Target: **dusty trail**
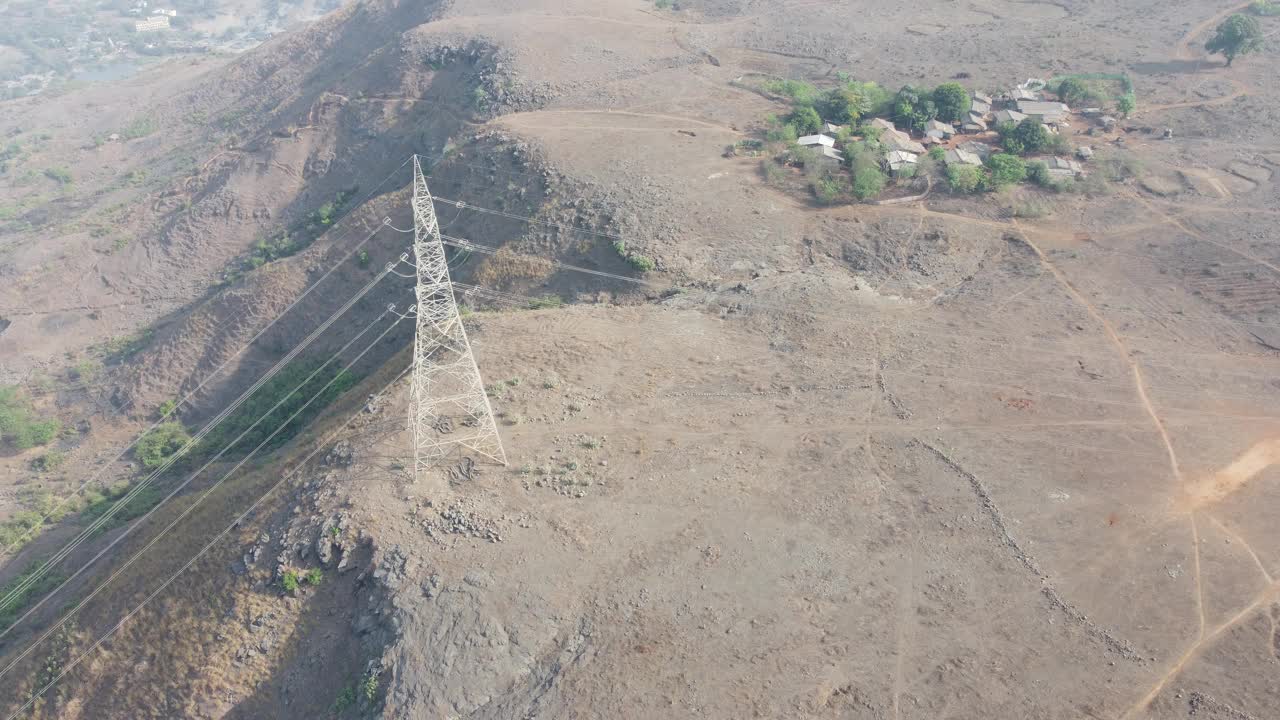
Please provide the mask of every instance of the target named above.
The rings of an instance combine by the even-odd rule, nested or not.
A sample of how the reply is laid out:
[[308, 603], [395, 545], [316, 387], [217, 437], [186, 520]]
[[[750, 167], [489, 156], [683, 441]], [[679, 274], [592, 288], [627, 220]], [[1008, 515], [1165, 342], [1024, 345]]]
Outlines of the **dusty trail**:
[[1149, 398], [1146, 382], [1140, 367], [1133, 359], [1131, 351], [1121, 336], [1088, 298], [1081, 293], [1036, 244], [1023, 233], [1022, 238], [1068, 293], [1081, 304], [1089, 315], [1102, 326], [1124, 361], [1131, 369], [1135, 389], [1139, 397], [1140, 403], [1150, 418], [1162, 439], [1167, 455], [1173, 477], [1180, 487], [1183, 482], [1183, 477], [1171, 439], [1164, 424]]
[[1204, 648], [1219, 638], [1222, 634], [1250, 616], [1260, 607], [1271, 600], [1280, 590], [1280, 582], [1273, 582], [1258, 594], [1245, 608], [1210, 632], [1202, 636], [1185, 651], [1175, 663], [1138, 702], [1133, 705], [1121, 716], [1121, 720], [1129, 720], [1144, 709], [1153, 701], [1172, 679], [1178, 676], [1185, 667]]
[[[1216, 240], [1195, 229], [1189, 227], [1175, 216], [1171, 214], [1166, 214], [1167, 221], [1188, 235], [1202, 241], [1213, 245], [1268, 269], [1280, 276], [1280, 267], [1264, 259]], [[1159, 212], [1150, 201], [1134, 191], [1131, 196], [1152, 212]]]
[[[564, 115], [571, 116], [586, 116], [648, 118], [671, 121], [683, 124], [695, 124], [703, 127], [726, 131], [738, 135], [743, 134], [734, 128], [705, 120], [685, 116], [616, 110], [559, 109], [561, 110], [542, 110], [506, 115], [493, 122], [506, 124], [515, 129], [523, 128], [534, 129], [578, 129], [582, 126], [561, 126], [541, 124], [538, 120]], [[625, 127], [601, 126], [590, 129], [612, 130], [674, 130], [679, 129], [674, 127]]]
[[1234, 5], [1218, 13], [1196, 25], [1187, 32], [1179, 42], [1175, 50], [1176, 59], [1195, 60], [1198, 54], [1191, 50], [1191, 45], [1201, 35], [1214, 28], [1230, 15], [1247, 9], [1251, 3], [1246, 2]]
[[1187, 501], [1192, 512], [1205, 506], [1215, 504], [1223, 500], [1273, 465], [1280, 464], [1280, 436], [1258, 442], [1224, 469], [1190, 486], [1187, 491]]

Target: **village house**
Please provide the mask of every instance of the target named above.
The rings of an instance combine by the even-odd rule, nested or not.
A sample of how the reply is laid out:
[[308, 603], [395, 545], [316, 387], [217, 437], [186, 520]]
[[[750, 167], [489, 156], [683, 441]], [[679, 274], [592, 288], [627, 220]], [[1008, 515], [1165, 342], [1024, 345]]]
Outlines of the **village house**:
[[994, 119], [997, 124], [1011, 123], [1016, 125], [1028, 117], [1024, 113], [1014, 110], [1004, 109], [997, 111], [994, 115]]
[[994, 150], [992, 146], [985, 143], [974, 141], [968, 141], [957, 145], [956, 149], [971, 153], [977, 156], [984, 161], [993, 154]]
[[162, 31], [170, 29], [170, 18], [166, 15], [157, 15], [144, 20], [135, 21], [135, 29], [138, 33], [142, 33]]
[[1048, 101], [1019, 101], [1017, 105], [1017, 111], [1044, 124], [1058, 124], [1067, 119], [1070, 113], [1069, 107], [1065, 103]]
[[843, 164], [844, 160], [844, 155], [833, 147], [823, 145], [815, 146], [818, 160], [827, 161], [836, 164]]
[[925, 135], [938, 141], [942, 141], [951, 138], [956, 134], [956, 130], [952, 125], [935, 120], [931, 120], [926, 124]]
[[980, 166], [984, 163], [982, 158], [976, 153], [956, 148], [946, 151], [944, 158], [944, 163], [948, 165], [967, 165]]
[[1044, 160], [1048, 168], [1049, 176], [1061, 179], [1074, 178], [1083, 173], [1083, 168], [1080, 163], [1072, 159], [1053, 156]]
[[797, 144], [803, 146], [816, 146], [833, 148], [835, 144], [835, 139], [824, 134], [815, 134], [801, 137], [797, 140]]
[[914, 153], [897, 150], [892, 150], [886, 154], [886, 163], [891, 172], [897, 174], [905, 168], [917, 166], [919, 155]]
[[825, 121], [824, 125], [823, 132], [832, 135], [837, 135], [846, 130], [846, 126], [833, 124]]

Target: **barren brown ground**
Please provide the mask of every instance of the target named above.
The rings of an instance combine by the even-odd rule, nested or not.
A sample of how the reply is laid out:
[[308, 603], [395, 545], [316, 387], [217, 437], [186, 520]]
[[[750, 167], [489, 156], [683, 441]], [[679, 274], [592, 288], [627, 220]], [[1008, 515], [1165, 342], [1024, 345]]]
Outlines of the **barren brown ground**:
[[[1280, 253], [1273, 232], [1277, 186], [1233, 174], [1232, 163], [1278, 169], [1273, 48], [1225, 68], [1198, 48], [1235, 3], [967, 2], [846, 3], [689, 0], [673, 13], [639, 2], [506, 2], [457, 1], [439, 19], [404, 28], [405, 44], [478, 36], [501, 47], [523, 81], [552, 89], [548, 103], [451, 129], [458, 151], [432, 171], [438, 193], [525, 215], [520, 189], [540, 183], [539, 167], [465, 174], [492, 146], [466, 141], [473, 132], [520, 144], [574, 183], [568, 231], [515, 222], [499, 226], [461, 211], [451, 232], [506, 249], [505, 263], [472, 257], [458, 273], [518, 297], [542, 289], [498, 271], [568, 245], [608, 253], [611, 232], [660, 262], [652, 282], [684, 289], [660, 300], [558, 274], [553, 288], [580, 288], [580, 307], [475, 314], [470, 320], [482, 370], [494, 393], [511, 467], [406, 478], [403, 391], [354, 439], [357, 463], [316, 500], [289, 496], [317, 517], [342, 510], [371, 546], [365, 569], [387, 594], [383, 604], [353, 610], [329, 595], [319, 605], [340, 618], [326, 635], [300, 601], [274, 605], [264, 569], [174, 592], [173, 607], [205, 607], [170, 620], [152, 611], [108, 657], [68, 676], [63, 705], [45, 708], [46, 717], [162, 717], [161, 696], [192, 717], [313, 716], [331, 711], [339, 669], [306, 661], [331, 649], [356, 664], [372, 643], [362, 618], [378, 616], [396, 629], [381, 649], [385, 717], [832, 718], [1268, 718], [1280, 716], [1277, 462], [1280, 458], [1280, 355], [1266, 343], [1280, 325]], [[1163, 195], [1131, 180], [1100, 196], [1046, 196], [1047, 218], [1010, 220], [1014, 197], [956, 198], [938, 190], [916, 205], [820, 207], [764, 183], [756, 160], [721, 156], [779, 106], [732, 83], [749, 71], [825, 82], [836, 69], [889, 85], [938, 82], [963, 69], [983, 89], [1065, 71], [1132, 71], [1141, 109], [1129, 124], [1176, 130], [1169, 142], [1135, 130], [1117, 152], [1141, 159], [1146, 176], [1171, 179]], [[238, 603], [312, 619], [292, 644], [241, 667], [231, 641], [217, 641], [218, 618]], [[274, 183], [339, 141], [339, 134], [234, 151]], [[91, 637], [202, 539], [193, 535], [87, 615], [80, 632]], [[159, 646], [174, 672], [131, 694], [117, 669]], [[350, 104], [393, 115], [419, 88], [333, 89]], [[458, 511], [502, 535], [496, 543], [438, 530], [442, 513]], [[256, 524], [206, 565], [224, 575], [255, 540]], [[313, 104], [283, 101], [300, 125], [334, 122]], [[201, 629], [201, 644], [163, 645], [186, 626]], [[342, 592], [371, 593], [362, 578]]]

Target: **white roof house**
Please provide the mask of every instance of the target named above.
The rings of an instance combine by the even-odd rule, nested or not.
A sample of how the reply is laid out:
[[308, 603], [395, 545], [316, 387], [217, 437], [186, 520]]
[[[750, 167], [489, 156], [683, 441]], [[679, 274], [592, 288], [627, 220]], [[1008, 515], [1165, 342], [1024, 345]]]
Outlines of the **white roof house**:
[[972, 101], [970, 111], [972, 113], [976, 113], [980, 115], [985, 115], [991, 111], [991, 103], [988, 101], [982, 101], [976, 99]]
[[157, 15], [144, 20], [136, 21], [134, 25], [136, 31], [140, 33], [160, 31], [166, 30], [170, 28], [170, 18], [166, 15]]
[[837, 134], [845, 130], [847, 128], [842, 125], [838, 125], [827, 122], [824, 125], [824, 133]]
[[918, 154], [896, 150], [892, 150], [886, 154], [886, 161], [891, 171], [897, 172], [904, 167], [918, 164]]
[[1028, 117], [1021, 112], [1013, 110], [999, 110], [994, 114], [996, 124], [1010, 123], [1017, 124]]
[[1010, 97], [1016, 101], [1033, 100], [1037, 100], [1040, 98], [1040, 94], [1025, 87], [1019, 86], [1010, 93]]
[[946, 152], [944, 158], [944, 162], [948, 165], [968, 165], [979, 166], [983, 164], [983, 159], [977, 154], [970, 151], [959, 149], [953, 149]]
[[1017, 103], [1018, 111], [1028, 116], [1035, 117], [1046, 123], [1057, 123], [1065, 119], [1071, 113], [1069, 108], [1065, 103], [1046, 101], [1021, 101]]
[[824, 134], [816, 134], [798, 138], [797, 144], [803, 146], [815, 146], [834, 147], [835, 139]]
[[834, 161], [838, 163], [843, 163], [844, 157], [841, 152], [831, 147], [823, 145], [815, 148], [818, 151], [818, 159]]

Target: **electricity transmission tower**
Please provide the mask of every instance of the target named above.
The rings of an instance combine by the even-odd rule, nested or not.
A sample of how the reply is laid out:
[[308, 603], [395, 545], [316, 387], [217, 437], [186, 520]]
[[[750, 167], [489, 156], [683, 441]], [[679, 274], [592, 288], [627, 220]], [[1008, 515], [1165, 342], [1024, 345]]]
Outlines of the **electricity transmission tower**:
[[415, 229], [414, 251], [416, 266], [416, 331], [409, 418], [414, 437], [415, 477], [460, 447], [505, 465], [506, 459], [487, 394], [458, 311], [434, 206], [417, 155], [413, 159], [414, 185], [412, 205]]

